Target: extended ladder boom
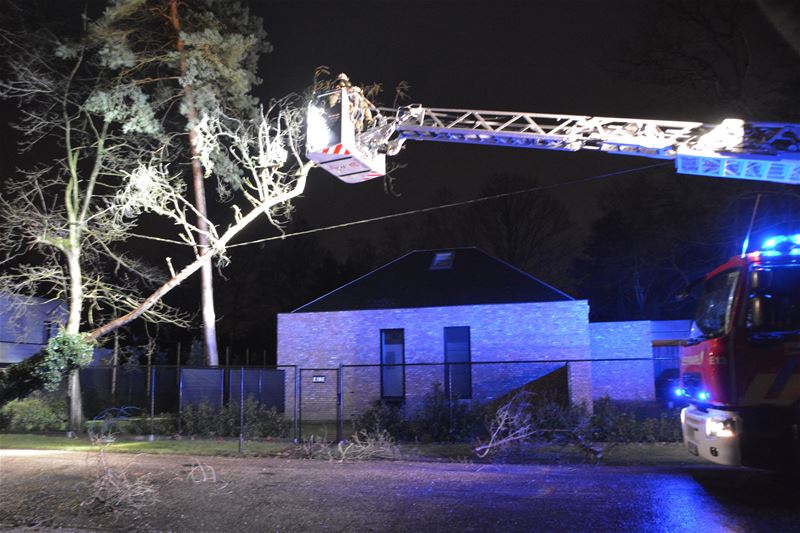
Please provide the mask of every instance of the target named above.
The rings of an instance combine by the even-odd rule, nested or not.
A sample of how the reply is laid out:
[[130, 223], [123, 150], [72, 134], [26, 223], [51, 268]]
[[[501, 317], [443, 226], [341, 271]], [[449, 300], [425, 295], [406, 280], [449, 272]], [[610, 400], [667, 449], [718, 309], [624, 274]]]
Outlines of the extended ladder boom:
[[[336, 124], [339, 135], [329, 135], [326, 143], [308, 144], [307, 156], [344, 181], [358, 182], [385, 174], [384, 155], [396, 155], [407, 140], [448, 142], [568, 151], [597, 150], [609, 153], [675, 160], [677, 173], [800, 184], [800, 125], [780, 123], [750, 123], [735, 119], [727, 119], [716, 125], [693, 122], [511, 112], [428, 108], [414, 105], [396, 109], [379, 109], [367, 124], [355, 113], [340, 112]], [[319, 131], [312, 132], [312, 117], [328, 112], [312, 103], [309, 113], [309, 138], [320, 139]], [[350, 95], [350, 110], [360, 108]], [[343, 89], [341, 101], [348, 101], [348, 93]]]
[[717, 126], [694, 122], [506, 112], [408, 107], [396, 111], [395, 129], [400, 139], [498, 145], [503, 146], [573, 151], [584, 149], [662, 159], [675, 159], [678, 173], [720, 177], [761, 180], [800, 184], [800, 124], [748, 123], [735, 119], [727, 119]]

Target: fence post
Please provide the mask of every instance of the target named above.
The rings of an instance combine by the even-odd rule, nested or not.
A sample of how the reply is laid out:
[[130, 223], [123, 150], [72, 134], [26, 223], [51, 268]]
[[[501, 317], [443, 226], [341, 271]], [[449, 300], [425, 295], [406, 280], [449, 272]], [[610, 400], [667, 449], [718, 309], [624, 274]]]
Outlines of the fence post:
[[294, 440], [296, 444], [301, 442], [301, 423], [300, 419], [302, 414], [300, 402], [301, 400], [301, 375], [302, 369], [296, 366], [295, 367], [295, 383], [294, 392], [295, 396], [294, 407], [294, 428], [295, 436]]
[[177, 431], [179, 435], [182, 433], [182, 403], [183, 389], [182, 368], [179, 367], [178, 370], [179, 394], [178, 402], [179, 400], [178, 410]]
[[156, 369], [153, 365], [150, 368], [150, 433], [148, 437], [148, 441], [155, 441], [154, 428], [154, 417], [155, 395], [155, 373]]
[[180, 382], [181, 360], [181, 343], [182, 342], [178, 341], [177, 346], [176, 362], [177, 372], [177, 381], [180, 386]]
[[449, 419], [449, 432], [452, 436], [453, 432], [453, 397], [452, 374], [452, 363], [445, 363], [446, 371], [448, 379], [448, 397]]
[[239, 452], [241, 455], [244, 451], [244, 367], [240, 367], [240, 391], [239, 412], [240, 424], [239, 447]]
[[224, 396], [225, 382], [225, 378], [226, 372], [228, 375], [228, 379], [230, 382], [230, 369], [229, 367], [225, 369], [220, 369], [219, 378], [220, 376], [219, 383], [219, 408], [221, 411], [225, 404]]
[[343, 426], [343, 366], [340, 365], [337, 372], [337, 441], [340, 442], [344, 441], [343, 434], [344, 433]]
[[119, 347], [118, 330], [114, 330], [114, 340], [112, 362], [111, 389], [111, 400], [112, 404], [116, 403], [116, 396], [117, 376], [119, 360]]

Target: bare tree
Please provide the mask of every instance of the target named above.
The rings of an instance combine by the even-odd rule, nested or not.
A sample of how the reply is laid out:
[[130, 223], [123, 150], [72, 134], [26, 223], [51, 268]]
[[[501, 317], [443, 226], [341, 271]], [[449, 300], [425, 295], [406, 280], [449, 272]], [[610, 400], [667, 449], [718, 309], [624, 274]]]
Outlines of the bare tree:
[[[224, 265], [226, 245], [246, 226], [262, 216], [279, 228], [291, 214], [290, 200], [302, 193], [311, 164], [301, 162], [302, 109], [293, 98], [274, 102], [256, 118], [227, 116], [221, 107], [206, 106], [198, 118], [192, 147], [208, 176], [225, 164], [227, 173], [236, 168], [235, 189], [246, 204], [244, 210], [233, 204], [233, 222], [228, 226], [213, 222], [185, 198], [185, 181], [169, 171], [171, 137], [164, 132], [147, 95], [136, 81], [121, 82], [119, 71], [129, 68], [125, 53], [110, 53], [108, 47], [91, 38], [67, 44], [45, 30], [27, 33], [26, 37], [6, 31], [0, 32], [12, 76], [0, 84], [0, 96], [19, 100], [23, 118], [18, 126], [25, 135], [24, 151], [40, 148], [44, 154], [58, 150], [51, 161], [9, 182], [0, 199], [1, 291], [22, 295], [42, 295], [68, 301], [68, 320], [62, 335], [76, 340], [60, 344], [87, 353], [79, 340], [94, 340], [140, 317], [186, 325], [185, 317], [162, 304], [163, 295], [216, 258]], [[167, 257], [168, 277], [125, 253], [121, 244], [131, 237], [141, 214], [150, 212], [174, 222], [183, 243], [196, 249], [195, 259], [176, 271]], [[71, 428], [80, 428], [79, 360], [73, 357], [67, 361], [51, 361], [51, 369], [70, 369]], [[209, 242], [205, 253], [198, 243], [198, 234]], [[103, 324], [110, 314], [117, 317]], [[153, 290], [145, 299], [139, 295]]]
[[777, 52], [773, 46], [763, 46], [765, 22], [756, 2], [745, 0], [660, 0], [651, 3], [641, 12], [649, 18], [640, 22], [635, 45], [630, 47], [625, 74], [650, 81], [670, 90], [664, 96], [692, 101], [705, 101], [716, 109], [746, 118], [783, 120], [798, 113], [797, 102], [793, 97], [798, 85], [796, 57]]
[[[240, 193], [245, 210], [233, 203], [234, 222], [224, 229], [206, 218], [209, 252], [201, 254], [180, 269], [171, 271], [171, 277], [131, 311], [91, 331], [90, 338], [98, 338], [126, 324], [148, 312], [170, 291], [213, 259], [226, 263], [226, 246], [246, 227], [263, 216], [273, 226], [280, 228], [290, 219], [292, 209], [291, 200], [302, 194], [312, 162], [303, 162], [301, 154], [302, 140], [303, 108], [296, 105], [290, 97], [272, 103], [258, 121], [247, 121], [225, 116], [220, 112], [212, 116], [206, 116], [198, 123], [198, 135], [195, 140], [198, 153], [206, 172], [213, 172], [215, 164], [210, 155], [221, 145], [225, 146], [232, 158], [243, 170]], [[167, 218], [183, 229], [180, 237], [188, 244], [196, 248], [194, 237], [199, 229], [190, 221], [198, 212], [191, 203], [184, 198], [183, 191], [169, 174], [167, 169], [150, 162], [144, 163], [128, 174], [126, 186], [117, 195], [116, 204], [118, 217], [134, 216], [148, 211]]]
[[[68, 301], [68, 313], [63, 334], [77, 336], [85, 315], [91, 323], [95, 314], [104, 311], [115, 312], [137, 302], [136, 293], [144, 286], [161, 282], [157, 272], [116, 248], [114, 244], [129, 237], [134, 221], [130, 218], [116, 216], [113, 200], [121, 177], [120, 170], [131, 161], [159, 151], [163, 133], [147, 103], [147, 98], [136, 86], [115, 84], [108, 68], [108, 59], [85, 44], [66, 44], [44, 30], [22, 36], [7, 31], [0, 32], [11, 76], [0, 84], [0, 96], [18, 99], [23, 117], [17, 125], [24, 135], [22, 152], [61, 150], [50, 162], [40, 162], [35, 168], [8, 182], [0, 201], [2, 220], [0, 227], [0, 248], [6, 268], [0, 278], [0, 290], [17, 295], [41, 294]], [[73, 403], [72, 428], [80, 425], [79, 386], [77, 371], [70, 376], [70, 393]], [[160, 305], [148, 309], [148, 317], [185, 323], [180, 315]], [[116, 273], [113, 280], [101, 274], [110, 270]]]

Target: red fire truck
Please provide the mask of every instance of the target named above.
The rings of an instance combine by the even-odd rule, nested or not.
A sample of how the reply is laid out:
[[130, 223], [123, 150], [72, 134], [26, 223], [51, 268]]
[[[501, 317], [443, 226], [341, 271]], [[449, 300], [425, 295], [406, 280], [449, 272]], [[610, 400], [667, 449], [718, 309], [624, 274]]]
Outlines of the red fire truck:
[[800, 465], [800, 234], [779, 236], [768, 239], [760, 250], [733, 258], [707, 275], [688, 340], [681, 350], [681, 382], [675, 393], [691, 402], [681, 413], [684, 442], [690, 452], [719, 464], [774, 468], [781, 468], [789, 464]]

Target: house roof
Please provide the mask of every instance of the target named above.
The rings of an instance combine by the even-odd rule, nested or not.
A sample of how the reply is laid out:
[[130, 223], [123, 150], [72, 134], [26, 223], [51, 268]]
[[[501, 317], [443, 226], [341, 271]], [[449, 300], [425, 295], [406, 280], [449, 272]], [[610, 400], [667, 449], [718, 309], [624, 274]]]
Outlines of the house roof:
[[558, 301], [569, 300], [573, 298], [536, 278], [476, 248], [459, 248], [453, 249], [413, 251], [355, 280], [292, 311], [294, 313], [354, 310], [430, 307]]

